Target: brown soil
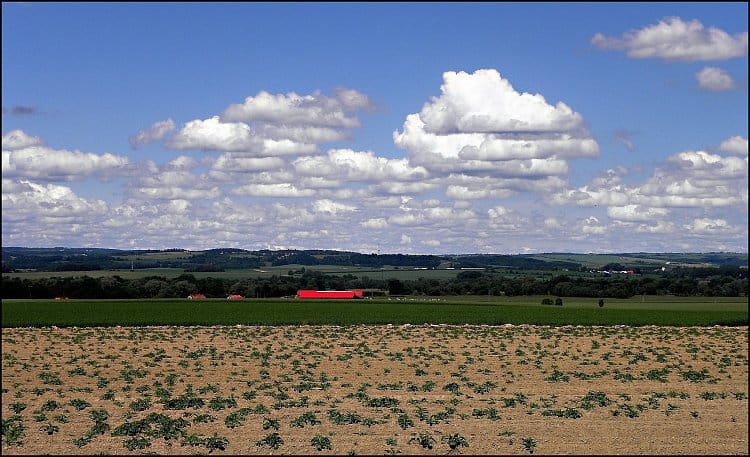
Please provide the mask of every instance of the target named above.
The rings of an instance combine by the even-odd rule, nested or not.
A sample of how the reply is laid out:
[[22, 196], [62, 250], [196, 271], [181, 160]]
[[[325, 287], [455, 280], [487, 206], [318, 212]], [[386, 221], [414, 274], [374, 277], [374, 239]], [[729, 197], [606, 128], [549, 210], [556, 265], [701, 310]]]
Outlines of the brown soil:
[[[225, 450], [213, 450], [212, 454], [391, 454], [559, 454], [748, 454], [748, 328], [471, 326], [433, 326], [386, 326], [184, 327], [48, 329], [2, 329], [2, 380], [3, 454], [184, 454], [209, 453], [206, 445], [183, 445], [184, 435], [195, 434], [201, 439], [215, 434], [228, 440]], [[111, 435], [119, 425], [145, 418], [151, 412], [190, 422], [183, 435], [170, 440], [140, 433], [148, 447], [129, 451], [123, 443], [130, 437]], [[200, 408], [168, 409], [157, 392], [175, 399], [189, 388], [206, 403]], [[91, 410], [106, 409], [109, 429], [80, 447], [72, 443], [94, 427]], [[283, 444], [276, 450], [255, 444], [275, 429], [263, 430], [264, 418], [277, 419]], [[224, 421], [230, 414], [264, 405], [269, 412], [244, 415], [244, 422], [230, 429]], [[336, 425], [329, 416], [329, 410], [359, 415], [359, 423]], [[330, 439], [332, 450], [315, 451], [310, 441], [317, 434]], [[295, 427], [291, 423], [305, 413], [313, 413], [320, 424]], [[451, 451], [446, 437], [457, 433], [469, 444]], [[210, 400], [234, 398], [236, 405], [213, 409]], [[431, 450], [420, 446], [417, 435], [430, 434], [435, 441]], [[132, 401], [149, 398], [151, 406], [144, 411], [131, 410]], [[193, 424], [195, 417], [206, 413], [216, 418], [213, 422]], [[402, 429], [397, 419], [405, 413], [415, 426]], [[25, 427], [19, 440], [9, 432], [14, 423]], [[70, 402], [78, 398], [91, 404], [79, 411]], [[60, 430], [50, 435], [39, 429], [51, 423]], [[584, 402], [584, 395], [597, 396], [601, 401]], [[489, 419], [492, 407], [499, 418]]]

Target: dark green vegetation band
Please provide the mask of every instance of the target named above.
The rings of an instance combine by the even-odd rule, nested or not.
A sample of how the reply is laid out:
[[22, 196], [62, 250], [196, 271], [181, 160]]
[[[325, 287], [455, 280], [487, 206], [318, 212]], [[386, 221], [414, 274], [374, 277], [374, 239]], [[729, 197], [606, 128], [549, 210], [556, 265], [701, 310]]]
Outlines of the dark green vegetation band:
[[748, 324], [748, 311], [730, 310], [628, 309], [590, 308], [567, 308], [563, 307], [458, 303], [435, 303], [371, 301], [334, 301], [247, 300], [237, 302], [211, 301], [191, 302], [183, 300], [81, 300], [61, 302], [47, 301], [20, 301], [2, 300], [2, 327], [80, 326], [217, 325], [289, 325], [308, 324], [327, 325], [386, 324], [468, 324], [611, 325], [711, 326], [716, 325], [739, 326]]

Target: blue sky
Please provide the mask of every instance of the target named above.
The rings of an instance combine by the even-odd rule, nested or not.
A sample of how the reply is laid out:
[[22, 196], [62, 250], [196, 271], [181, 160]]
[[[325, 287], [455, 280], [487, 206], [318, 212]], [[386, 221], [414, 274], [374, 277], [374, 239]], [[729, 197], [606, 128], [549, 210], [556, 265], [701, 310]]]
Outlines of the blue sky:
[[[3, 245], [35, 246], [170, 247], [321, 248], [407, 252], [662, 251], [747, 250], [747, 3], [543, 4], [70, 4], [2, 3], [3, 192]], [[522, 175], [522, 163], [495, 156], [481, 172], [453, 159], [439, 166], [440, 150], [417, 150], [408, 137], [397, 145], [393, 132], [403, 132], [407, 115], [419, 113], [436, 97], [459, 106], [457, 117], [491, 113], [497, 124], [517, 115], [502, 106], [504, 98], [491, 98], [506, 81], [518, 93], [541, 94], [551, 109], [560, 101], [577, 114], [574, 130], [555, 127], [554, 135], [571, 135], [596, 144], [596, 153], [541, 153], [538, 165], [554, 171]], [[316, 149], [296, 155], [244, 150], [183, 134], [187, 122], [209, 119], [263, 91], [275, 95], [293, 92], [357, 121], [358, 127], [339, 125], [337, 141], [314, 141]], [[331, 150], [350, 150], [347, 180], [328, 173], [326, 186], [303, 184], [314, 172], [299, 173], [306, 160], [329, 156]], [[505, 130], [479, 133], [471, 122], [455, 132], [441, 131], [440, 142], [454, 134], [485, 135], [492, 140], [523, 139], [533, 146], [542, 136]], [[269, 123], [256, 111], [232, 122], [273, 129], [276, 141], [291, 124], [283, 119]], [[172, 119], [172, 129], [132, 148], [129, 139], [154, 123]], [[220, 158], [269, 159], [245, 169], [220, 170], [216, 162]], [[340, 87], [356, 90], [367, 101], [347, 109], [335, 95]], [[441, 92], [445, 72], [466, 72], [450, 97]], [[521, 107], [518, 116], [534, 126], [542, 113]], [[228, 209], [266, 217], [226, 221]], [[483, 89], [498, 106], [467, 102]], [[14, 147], [9, 134], [19, 131], [31, 140]], [[180, 155], [195, 161], [187, 165], [168, 165]], [[397, 165], [408, 169], [405, 175], [386, 171]], [[294, 125], [307, 128], [321, 123], [314, 119]], [[96, 155], [83, 157], [59, 151], [80, 151]], [[661, 23], [660, 36], [647, 38]], [[679, 55], [668, 54], [677, 46], [685, 51]], [[364, 150], [383, 160], [366, 159]], [[296, 196], [281, 196], [292, 186]]]

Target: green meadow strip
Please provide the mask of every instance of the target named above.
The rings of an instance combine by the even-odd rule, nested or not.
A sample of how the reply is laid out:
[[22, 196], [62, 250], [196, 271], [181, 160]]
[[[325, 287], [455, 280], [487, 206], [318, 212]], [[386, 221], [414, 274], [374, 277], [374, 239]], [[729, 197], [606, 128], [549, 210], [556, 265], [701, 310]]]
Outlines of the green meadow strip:
[[736, 326], [748, 324], [748, 310], [617, 309], [605, 308], [572, 308], [532, 305], [503, 305], [483, 303], [417, 302], [400, 302], [368, 300], [344, 301], [307, 301], [268, 299], [262, 300], [251, 299], [234, 302], [219, 300], [191, 301], [183, 300], [74, 300], [59, 302], [48, 300], [2, 300], [2, 327], [89, 326], [222, 325], [297, 325], [304, 324], [327, 325], [386, 324], [477, 324], [497, 325], [506, 324], [567, 325], [617, 325], [706, 326], [719, 325]]

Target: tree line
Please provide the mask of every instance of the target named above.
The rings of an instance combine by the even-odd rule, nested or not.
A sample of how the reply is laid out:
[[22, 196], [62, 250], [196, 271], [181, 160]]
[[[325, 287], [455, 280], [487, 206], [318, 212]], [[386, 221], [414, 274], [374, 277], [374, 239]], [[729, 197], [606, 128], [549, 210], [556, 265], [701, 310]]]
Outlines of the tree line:
[[119, 276], [92, 277], [88, 276], [64, 277], [50, 277], [31, 279], [2, 276], [2, 298], [51, 298], [59, 296], [74, 298], [101, 299], [148, 298], [183, 298], [195, 293], [204, 294], [208, 297], [224, 297], [230, 294], [238, 294], [246, 297], [265, 298], [295, 295], [298, 289], [333, 290], [360, 289], [374, 289], [386, 291], [391, 295], [493, 295], [497, 296], [550, 295], [562, 297], [627, 298], [638, 295], [722, 296], [731, 297], [748, 295], [747, 269], [736, 269], [712, 270], [713, 274], [697, 269], [685, 269], [654, 277], [573, 277], [563, 274], [548, 278], [530, 274], [511, 276], [502, 272], [463, 271], [451, 279], [437, 279], [421, 278], [414, 280], [376, 279], [365, 276], [359, 278], [350, 274], [338, 276], [307, 270], [300, 274], [273, 276], [265, 278], [228, 279], [211, 277], [197, 278], [191, 274], [183, 274], [175, 278], [152, 276], [135, 279], [126, 279]]

